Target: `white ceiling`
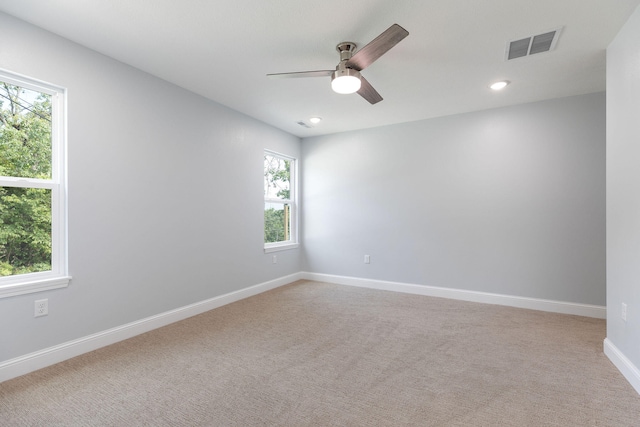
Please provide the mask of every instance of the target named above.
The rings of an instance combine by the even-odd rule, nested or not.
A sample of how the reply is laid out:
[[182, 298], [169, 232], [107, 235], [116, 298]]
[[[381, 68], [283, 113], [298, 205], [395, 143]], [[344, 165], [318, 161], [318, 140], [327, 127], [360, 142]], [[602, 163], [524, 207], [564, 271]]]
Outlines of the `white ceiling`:
[[[0, 0], [0, 10], [162, 78], [290, 133], [303, 137], [358, 129], [605, 90], [605, 49], [640, 2], [633, 0], [241, 0]], [[342, 41], [352, 41], [362, 47], [395, 22], [411, 34], [362, 73], [385, 99], [373, 106], [357, 95], [337, 95], [330, 90], [330, 77], [274, 80], [264, 77], [268, 73], [331, 69], [340, 61], [334, 46]], [[564, 26], [556, 50], [506, 62], [504, 58], [506, 41], [541, 33]], [[486, 85], [502, 78], [513, 82], [502, 92], [491, 92]], [[305, 129], [295, 122], [319, 115], [325, 119], [312, 129]]]

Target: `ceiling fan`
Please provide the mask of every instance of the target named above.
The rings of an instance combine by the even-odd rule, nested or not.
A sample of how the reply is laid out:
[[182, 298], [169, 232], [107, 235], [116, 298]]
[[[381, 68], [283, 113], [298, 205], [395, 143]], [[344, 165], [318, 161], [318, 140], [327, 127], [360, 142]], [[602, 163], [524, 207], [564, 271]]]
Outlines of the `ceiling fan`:
[[356, 44], [352, 42], [343, 42], [338, 44], [336, 48], [340, 55], [340, 61], [334, 70], [323, 70], [268, 74], [266, 75], [271, 78], [290, 78], [331, 76], [332, 88], [336, 93], [352, 93], [356, 92], [371, 104], [375, 104], [383, 99], [380, 95], [360, 73], [364, 69], [370, 65], [402, 40], [410, 34], [398, 24], [394, 24], [365, 46], [356, 52]]

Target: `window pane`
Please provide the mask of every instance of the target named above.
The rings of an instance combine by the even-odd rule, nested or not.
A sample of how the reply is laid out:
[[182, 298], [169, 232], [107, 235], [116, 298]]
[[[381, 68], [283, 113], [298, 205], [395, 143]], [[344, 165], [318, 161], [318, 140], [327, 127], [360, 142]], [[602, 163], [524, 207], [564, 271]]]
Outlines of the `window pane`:
[[13, 177], [51, 179], [51, 96], [46, 94], [8, 84], [0, 81], [0, 175]]
[[291, 161], [276, 156], [266, 155], [264, 157], [264, 190], [265, 198], [274, 199], [290, 199], [290, 173]]
[[6, 187], [0, 187], [0, 276], [6, 276], [51, 270], [51, 190], [45, 189]]
[[264, 243], [269, 243], [289, 241], [290, 239], [290, 207], [288, 204], [274, 203], [265, 203], [264, 218]]

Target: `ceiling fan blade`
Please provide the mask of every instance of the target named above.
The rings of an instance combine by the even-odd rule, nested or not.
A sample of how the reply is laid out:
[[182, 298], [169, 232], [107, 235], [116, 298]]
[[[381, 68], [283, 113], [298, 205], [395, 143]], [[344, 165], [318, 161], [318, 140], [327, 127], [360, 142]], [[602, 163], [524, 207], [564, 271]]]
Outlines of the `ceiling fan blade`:
[[336, 70], [319, 70], [315, 71], [293, 72], [283, 73], [267, 74], [267, 77], [272, 78], [292, 78], [315, 77], [321, 77], [330, 76]]
[[360, 78], [361, 82], [361, 88], [356, 92], [360, 95], [372, 105], [383, 100], [381, 96], [371, 85], [365, 78], [361, 76]]
[[402, 40], [409, 35], [409, 32], [397, 24], [394, 24], [368, 44], [354, 54], [353, 57], [348, 60], [346, 66], [360, 71], [364, 69], [379, 58]]

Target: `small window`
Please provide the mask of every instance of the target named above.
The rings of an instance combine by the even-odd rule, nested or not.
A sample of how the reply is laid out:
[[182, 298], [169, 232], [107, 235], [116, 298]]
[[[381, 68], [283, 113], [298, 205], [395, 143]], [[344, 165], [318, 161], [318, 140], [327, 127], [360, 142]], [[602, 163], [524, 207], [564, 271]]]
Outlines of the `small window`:
[[297, 246], [297, 231], [296, 227], [297, 219], [295, 178], [296, 168], [296, 159], [268, 151], [265, 151], [264, 158], [264, 247], [266, 252], [278, 250], [290, 249]]
[[0, 71], [0, 297], [9, 296], [66, 286], [69, 281], [66, 256], [66, 212], [65, 171], [64, 90], [7, 72]]

